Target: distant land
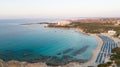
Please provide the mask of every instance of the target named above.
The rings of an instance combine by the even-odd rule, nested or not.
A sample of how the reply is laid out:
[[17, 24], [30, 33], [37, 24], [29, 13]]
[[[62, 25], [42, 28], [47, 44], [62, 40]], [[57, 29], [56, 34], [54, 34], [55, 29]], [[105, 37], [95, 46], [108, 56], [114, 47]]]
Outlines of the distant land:
[[[62, 28], [60, 27], [65, 28], [74, 28], [81, 29], [83, 32], [88, 33], [105, 33], [109, 31], [107, 30], [113, 30], [117, 31], [117, 34], [115, 35], [119, 36], [120, 34], [120, 18], [83, 18], [83, 19], [69, 20], [66, 21], [66, 23], [67, 23], [69, 24], [64, 24], [65, 22], [61, 22], [62, 25], [60, 25], [57, 23], [48, 24], [48, 27], [57, 27]], [[68, 23], [69, 22], [71, 23]]]

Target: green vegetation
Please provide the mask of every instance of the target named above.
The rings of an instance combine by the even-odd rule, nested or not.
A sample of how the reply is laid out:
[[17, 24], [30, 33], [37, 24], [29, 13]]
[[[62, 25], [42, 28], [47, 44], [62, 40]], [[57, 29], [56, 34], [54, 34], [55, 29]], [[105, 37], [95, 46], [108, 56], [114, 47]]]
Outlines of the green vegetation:
[[120, 29], [118, 30], [117, 31], [115, 37], [116, 37], [120, 36]]
[[112, 63], [113, 62], [108, 62], [104, 64], [99, 64], [98, 67], [109, 67]]
[[50, 24], [49, 27], [57, 27], [70, 28], [79, 28], [83, 30], [84, 32], [89, 33], [100, 33], [107, 32], [109, 30], [113, 30], [117, 31], [117, 34], [114, 36], [119, 36], [120, 34], [120, 26], [115, 26], [114, 23], [106, 23], [108, 22], [104, 23], [96, 23], [98, 22], [91, 23], [77, 22], [73, 22], [72, 24], [64, 26], [59, 26], [55, 24]]
[[83, 29], [84, 32], [89, 33], [96, 33], [107, 32], [107, 31], [112, 29], [116, 27], [113, 27], [113, 23], [83, 23], [75, 22], [74, 21], [73, 26], [76, 27]]
[[[110, 59], [111, 61], [115, 61], [115, 64], [119, 67], [120, 65], [120, 48], [114, 48], [113, 50], [112, 48], [112, 53], [110, 57]], [[112, 62], [108, 62], [104, 64], [99, 64], [98, 67], [107, 67], [111, 65], [112, 63]]]
[[113, 50], [112, 48], [112, 53], [113, 53], [110, 57], [111, 60], [114, 60], [118, 67], [119, 65], [120, 67], [120, 48], [114, 48]]

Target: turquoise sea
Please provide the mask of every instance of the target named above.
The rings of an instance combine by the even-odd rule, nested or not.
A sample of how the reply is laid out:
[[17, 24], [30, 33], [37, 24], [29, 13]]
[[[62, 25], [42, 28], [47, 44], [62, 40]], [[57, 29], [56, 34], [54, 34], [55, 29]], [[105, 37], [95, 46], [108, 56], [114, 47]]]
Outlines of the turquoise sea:
[[97, 46], [98, 43], [95, 37], [86, 35], [74, 30], [68, 29], [49, 28], [44, 28], [44, 25], [35, 24], [31, 25], [22, 25], [20, 24], [27, 23], [43, 21], [54, 21], [52, 20], [41, 19], [43, 20], [35, 19], [36, 20], [26, 19], [28, 20], [22, 19], [10, 20], [5, 19], [7, 20], [0, 20], [0, 58], [4, 60], [4, 61], [15, 60], [31, 62], [45, 62], [49, 64], [56, 64], [54, 65], [64, 64], [72, 61], [76, 61], [83, 62], [90, 59], [92, 55], [92, 50], [94, 50]]

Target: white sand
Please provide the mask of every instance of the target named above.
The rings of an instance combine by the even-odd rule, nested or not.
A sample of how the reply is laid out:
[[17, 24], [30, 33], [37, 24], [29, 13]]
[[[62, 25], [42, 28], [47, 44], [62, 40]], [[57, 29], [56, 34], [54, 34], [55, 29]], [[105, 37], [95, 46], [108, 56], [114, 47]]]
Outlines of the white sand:
[[91, 34], [91, 35], [96, 37], [98, 42], [98, 44], [97, 48], [94, 49], [92, 53], [93, 56], [92, 57], [88, 62], [84, 63], [81, 64], [81, 67], [85, 67], [92, 66], [97, 67], [97, 64], [95, 62], [100, 50], [102, 46], [103, 42], [101, 39], [102, 38], [100, 38], [96, 35]]

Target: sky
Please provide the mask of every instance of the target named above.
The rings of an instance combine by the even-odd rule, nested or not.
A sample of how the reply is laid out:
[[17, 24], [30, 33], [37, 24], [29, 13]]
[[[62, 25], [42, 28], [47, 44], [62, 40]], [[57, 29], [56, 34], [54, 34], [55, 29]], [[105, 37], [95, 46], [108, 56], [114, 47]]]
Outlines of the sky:
[[0, 18], [31, 18], [48, 17], [120, 17], [120, 0], [0, 0]]

